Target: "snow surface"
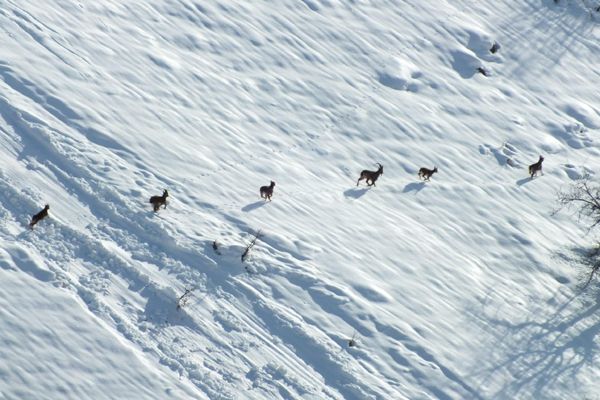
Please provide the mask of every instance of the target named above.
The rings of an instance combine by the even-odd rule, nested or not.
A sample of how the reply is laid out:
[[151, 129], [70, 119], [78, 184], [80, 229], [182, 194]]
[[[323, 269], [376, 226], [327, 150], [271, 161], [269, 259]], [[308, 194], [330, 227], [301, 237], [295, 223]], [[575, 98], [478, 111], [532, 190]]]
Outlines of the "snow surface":
[[[590, 1], [500, 0], [494, 2], [365, 0], [199, 1], [191, 0], [5, 1], [0, 10], [0, 210], [0, 399], [494, 399], [592, 399], [600, 393], [598, 362], [600, 307], [595, 298], [580, 295], [581, 269], [572, 263], [573, 249], [583, 249], [594, 240], [570, 213], [554, 213], [557, 192], [585, 174], [595, 175], [600, 163], [600, 29]], [[360, 170], [374, 168], [381, 162], [385, 169], [375, 187], [355, 186]], [[170, 194], [168, 207], [153, 214], [147, 199], [167, 188]], [[26, 224], [47, 202], [51, 216], [29, 231]], [[544, 154], [544, 174], [530, 180], [526, 167]], [[258, 187], [276, 181], [272, 203], [259, 199]], [[243, 264], [240, 255], [258, 229], [264, 233]], [[417, 179], [419, 167], [440, 169], [427, 184]], [[176, 307], [185, 289], [193, 289], [186, 305]], [[488, 51], [495, 41], [501, 46], [496, 54]], [[220, 255], [211, 249], [217, 239]]]

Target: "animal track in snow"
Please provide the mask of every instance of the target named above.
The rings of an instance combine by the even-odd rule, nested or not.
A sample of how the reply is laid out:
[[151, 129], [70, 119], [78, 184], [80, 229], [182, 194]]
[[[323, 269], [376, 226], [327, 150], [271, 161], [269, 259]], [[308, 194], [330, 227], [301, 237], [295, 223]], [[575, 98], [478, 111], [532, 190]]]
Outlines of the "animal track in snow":
[[517, 159], [518, 153], [517, 149], [506, 140], [500, 147], [495, 147], [491, 145], [487, 144], [480, 145], [479, 148], [480, 154], [485, 155], [492, 154], [496, 159], [498, 163], [502, 166], [507, 165], [516, 168], [520, 168], [523, 164]]
[[588, 133], [588, 128], [579, 123], [562, 126], [551, 125], [550, 130], [551, 134], [556, 138], [562, 141], [574, 149], [581, 149], [594, 146], [594, 142]]
[[572, 164], [563, 164], [563, 169], [567, 175], [571, 180], [578, 180], [583, 178], [586, 176], [594, 174], [592, 169], [584, 166], [576, 166]]

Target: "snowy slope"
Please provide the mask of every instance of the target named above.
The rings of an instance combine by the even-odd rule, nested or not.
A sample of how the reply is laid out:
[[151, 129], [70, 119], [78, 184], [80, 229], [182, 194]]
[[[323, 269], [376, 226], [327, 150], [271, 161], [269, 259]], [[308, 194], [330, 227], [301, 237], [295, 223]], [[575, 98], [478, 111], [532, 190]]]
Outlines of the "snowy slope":
[[[552, 215], [557, 191], [598, 167], [600, 120], [600, 32], [597, 17], [577, 1], [529, 0], [518, 2], [317, 0], [267, 2], [167, 0], [81, 2], [58, 0], [29, 3], [8, 0], [0, 7], [0, 26], [5, 39], [0, 50], [0, 316], [1, 354], [0, 399], [161, 398], [238, 399], [541, 399], [593, 398], [600, 390], [596, 366], [600, 317], [595, 300], [578, 294], [579, 270], [568, 261], [572, 248], [582, 248], [593, 240], [568, 212]], [[359, 172], [380, 162], [385, 168], [375, 187], [355, 186]], [[167, 188], [170, 194], [168, 207], [152, 214], [147, 198]], [[51, 217], [27, 231], [30, 216], [48, 202]], [[530, 180], [526, 167], [544, 154], [544, 175]], [[243, 265], [239, 257], [258, 229], [264, 233]], [[258, 197], [258, 187], [276, 181], [272, 203]], [[427, 184], [416, 179], [419, 167], [440, 169]], [[192, 288], [189, 302], [178, 310], [177, 298]], [[502, 46], [496, 54], [488, 52], [494, 41]], [[212, 251], [213, 240], [220, 242], [220, 255]]]

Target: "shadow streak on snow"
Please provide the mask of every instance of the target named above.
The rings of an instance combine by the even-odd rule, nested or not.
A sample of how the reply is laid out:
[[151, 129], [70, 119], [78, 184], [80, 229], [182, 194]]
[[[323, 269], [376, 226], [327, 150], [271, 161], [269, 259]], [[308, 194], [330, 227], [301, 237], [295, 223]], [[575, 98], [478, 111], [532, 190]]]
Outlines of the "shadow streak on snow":
[[67, 126], [72, 128], [82, 134], [91, 142], [97, 145], [111, 150], [116, 154], [121, 154], [125, 153], [131, 157], [136, 158], [133, 153], [108, 135], [93, 128], [83, 126], [81, 122], [82, 118], [79, 114], [60, 99], [45, 92], [42, 88], [35, 85], [34, 83], [23, 78], [19, 78], [13, 70], [4, 63], [0, 61], [0, 78], [11, 88], [39, 105], [49, 113]]
[[530, 177], [525, 177], [527, 178], [523, 178], [516, 181], [516, 183], [518, 186], [522, 186], [529, 182], [530, 182], [534, 179]]
[[344, 196], [350, 198], [358, 199], [359, 198], [366, 194], [370, 189], [371, 188], [352, 188], [345, 191], [344, 192]]
[[[552, 35], [548, 37], [548, 41], [544, 45], [546, 57], [537, 59], [535, 63], [522, 62], [510, 73], [523, 79], [535, 79], [540, 74], [545, 74], [560, 66], [560, 62], [566, 53], [573, 51], [575, 43], [584, 38], [590, 37], [591, 32], [597, 27], [597, 23], [590, 23], [590, 14], [581, 8], [577, 2], [564, 6], [556, 7], [556, 2], [544, 1], [539, 3], [545, 3], [552, 6], [537, 7], [535, 2], [529, 2], [530, 13], [538, 23], [532, 25], [528, 25], [526, 30], [521, 28], [520, 23], [523, 11], [515, 9], [513, 15], [507, 15], [504, 25], [498, 25], [499, 31], [520, 32], [514, 37], [515, 42], [519, 42], [522, 36], [527, 36], [529, 32], [547, 29], [549, 20], [555, 28]], [[598, 43], [588, 44], [598, 49]]]
[[426, 185], [425, 182], [411, 182], [404, 187], [403, 192], [403, 193], [407, 193], [413, 191], [418, 192], [422, 190], [425, 186]]
[[504, 329], [502, 336], [507, 340], [510, 348], [506, 353], [506, 358], [498, 362], [487, 370], [484, 378], [495, 375], [501, 370], [507, 370], [514, 379], [510, 380], [495, 394], [493, 398], [519, 398], [521, 393], [531, 394], [532, 398], [548, 398], [552, 396], [552, 389], [557, 385], [565, 384], [565, 378], [570, 379], [573, 385], [577, 384], [577, 377], [583, 368], [595, 368], [598, 360], [596, 349], [596, 342], [600, 332], [600, 304], [596, 299], [578, 300], [572, 297], [559, 306], [549, 319], [539, 321], [533, 317], [522, 322], [514, 322], [490, 318], [490, 324]]
[[266, 203], [266, 201], [262, 200], [260, 200], [249, 204], [245, 206], [241, 209], [244, 212], [250, 212], [259, 208], [263, 207]]
[[452, 60], [451, 65], [459, 75], [464, 79], [468, 79], [473, 77], [477, 71], [477, 69], [480, 65], [480, 61], [473, 55], [463, 51], [451, 51]]

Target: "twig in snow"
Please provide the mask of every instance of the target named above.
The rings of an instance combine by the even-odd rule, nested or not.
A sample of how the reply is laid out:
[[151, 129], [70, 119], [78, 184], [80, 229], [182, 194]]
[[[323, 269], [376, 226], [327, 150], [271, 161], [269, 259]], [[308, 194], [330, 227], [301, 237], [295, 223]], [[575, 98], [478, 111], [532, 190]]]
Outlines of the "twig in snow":
[[178, 298], [177, 305], [177, 310], [178, 310], [186, 305], [190, 297], [193, 290], [194, 289], [188, 289], [186, 288], [184, 293]]
[[244, 262], [248, 256], [250, 251], [254, 246], [256, 244], [257, 240], [263, 236], [261, 230], [258, 230], [251, 241], [246, 247], [244, 251], [241, 256], [241, 261]]
[[348, 342], [348, 346], [351, 347], [357, 347], [358, 343], [357, 342], [357, 333], [355, 330], [352, 337]]

